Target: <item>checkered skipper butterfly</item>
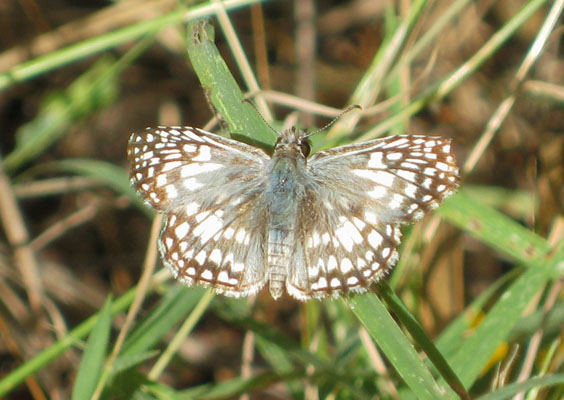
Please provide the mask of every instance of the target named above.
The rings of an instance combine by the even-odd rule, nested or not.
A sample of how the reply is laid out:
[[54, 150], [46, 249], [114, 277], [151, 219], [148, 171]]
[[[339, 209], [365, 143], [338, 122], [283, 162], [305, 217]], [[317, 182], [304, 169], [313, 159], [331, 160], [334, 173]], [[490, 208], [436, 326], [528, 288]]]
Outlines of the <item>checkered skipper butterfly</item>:
[[165, 220], [158, 244], [164, 264], [182, 281], [189, 285], [210, 286], [226, 296], [239, 297], [255, 294], [268, 282], [271, 295], [276, 300], [286, 291], [298, 300], [365, 292], [369, 285], [385, 276], [398, 260], [397, 247], [400, 241], [400, 225], [421, 219], [426, 212], [435, 208], [457, 188], [458, 168], [451, 152], [450, 140], [436, 137], [416, 136], [396, 136], [324, 150], [310, 156], [309, 135], [294, 128], [281, 132], [271, 157], [261, 149], [193, 127], [159, 127], [131, 135], [128, 147], [128, 157], [131, 163], [131, 182], [146, 202], [156, 210], [165, 214]]

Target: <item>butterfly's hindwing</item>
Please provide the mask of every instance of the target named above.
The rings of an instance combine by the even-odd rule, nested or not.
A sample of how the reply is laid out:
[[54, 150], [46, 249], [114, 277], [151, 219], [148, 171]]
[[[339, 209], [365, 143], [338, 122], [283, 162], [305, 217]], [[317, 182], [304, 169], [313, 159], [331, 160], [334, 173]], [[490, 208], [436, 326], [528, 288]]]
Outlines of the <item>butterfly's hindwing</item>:
[[167, 215], [159, 241], [159, 248], [164, 264], [172, 271], [173, 275], [188, 285], [198, 284], [212, 287], [219, 293], [234, 297], [246, 296], [257, 293], [265, 284], [267, 278], [265, 264], [265, 224], [256, 224], [255, 221], [265, 220], [266, 212], [251, 205], [253, 196], [248, 196], [241, 203], [221, 204], [197, 211], [195, 205], [189, 204], [186, 211], [179, 210]]
[[159, 248], [163, 261], [173, 274], [189, 285], [198, 284], [214, 287], [218, 292], [237, 297], [250, 295], [257, 292], [265, 284], [264, 255], [265, 215], [266, 211], [258, 198], [263, 194], [265, 184], [264, 165], [269, 159], [264, 152], [249, 145], [194, 128], [176, 127], [162, 127], [149, 130], [143, 135], [135, 134], [131, 136], [128, 153], [132, 165], [131, 178], [134, 187], [153, 208], [167, 213], [159, 241]]
[[[290, 271], [287, 283], [287, 291], [297, 299], [320, 298], [330, 295], [334, 297], [347, 292], [363, 293], [372, 282], [381, 279], [397, 261], [398, 255], [396, 248], [399, 243], [401, 233], [397, 224], [387, 224], [377, 220], [366, 222], [362, 214], [363, 207], [350, 196], [347, 200], [333, 196], [321, 196], [307, 200], [308, 207], [300, 207], [297, 232], [303, 234], [303, 240], [297, 241], [293, 260], [290, 264]], [[324, 192], [317, 187], [316, 193]]]

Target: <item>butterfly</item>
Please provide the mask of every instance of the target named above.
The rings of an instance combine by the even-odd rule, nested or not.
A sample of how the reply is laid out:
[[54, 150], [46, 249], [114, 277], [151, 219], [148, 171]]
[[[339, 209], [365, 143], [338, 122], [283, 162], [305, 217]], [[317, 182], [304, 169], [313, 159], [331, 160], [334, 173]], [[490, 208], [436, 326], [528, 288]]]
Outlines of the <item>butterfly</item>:
[[179, 280], [191, 286], [196, 284], [211, 287], [218, 293], [235, 298], [255, 294], [268, 283], [271, 296], [277, 300], [285, 292], [299, 300], [365, 292], [371, 284], [383, 278], [397, 262], [401, 235], [400, 226], [418, 220], [455, 192], [459, 181], [458, 170], [449, 139], [425, 136], [395, 136], [323, 150], [311, 155], [310, 134], [294, 128], [281, 132], [271, 155], [259, 148], [193, 127], [158, 127], [130, 135], [127, 152], [131, 167], [131, 183], [147, 204], [165, 216], [158, 244], [163, 262]]

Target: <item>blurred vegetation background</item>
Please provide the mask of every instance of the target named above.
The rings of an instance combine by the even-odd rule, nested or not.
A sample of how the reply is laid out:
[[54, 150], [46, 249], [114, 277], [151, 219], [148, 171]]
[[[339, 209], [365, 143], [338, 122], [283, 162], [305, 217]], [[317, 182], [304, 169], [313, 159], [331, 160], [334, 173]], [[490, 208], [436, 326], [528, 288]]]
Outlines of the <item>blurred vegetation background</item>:
[[[520, 0], [480, 1], [418, 1], [322, 0], [270, 1], [86, 0], [76, 1], [8, 0], [0, 3], [0, 220], [0, 395], [9, 398], [233, 398], [456, 398], [460, 397], [561, 399], [564, 394], [563, 302], [564, 108], [562, 1]], [[265, 290], [254, 299], [232, 300], [177, 285], [161, 268], [153, 250], [159, 223], [130, 189], [125, 151], [129, 134], [154, 125], [187, 125], [221, 131], [207, 98], [229, 90], [217, 74], [195, 71], [186, 54], [192, 33], [186, 24], [196, 18], [209, 18], [220, 54], [242, 90], [277, 128], [290, 124], [313, 128], [324, 124], [349, 104], [362, 104], [363, 113], [350, 112], [316, 142], [319, 147], [401, 133], [436, 135], [451, 138], [462, 176], [461, 192], [418, 224], [405, 228], [400, 261], [380, 293], [392, 316], [374, 295], [301, 304], [287, 297], [275, 303]], [[215, 53], [197, 58], [205, 67], [221, 60]], [[220, 112], [230, 124], [229, 109]]]

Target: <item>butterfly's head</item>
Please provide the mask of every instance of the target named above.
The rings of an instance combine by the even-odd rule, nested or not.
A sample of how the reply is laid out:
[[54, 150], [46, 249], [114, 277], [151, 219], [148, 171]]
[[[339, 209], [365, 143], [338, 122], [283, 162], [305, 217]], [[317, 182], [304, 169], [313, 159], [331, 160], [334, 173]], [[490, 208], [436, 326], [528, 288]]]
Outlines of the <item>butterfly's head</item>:
[[308, 137], [309, 135], [305, 132], [294, 127], [293, 127], [282, 132], [278, 138], [276, 143], [274, 152], [278, 154], [284, 154], [288, 155], [301, 156], [305, 158], [309, 156], [311, 149], [311, 143]]

